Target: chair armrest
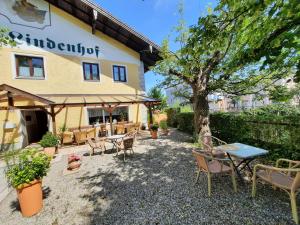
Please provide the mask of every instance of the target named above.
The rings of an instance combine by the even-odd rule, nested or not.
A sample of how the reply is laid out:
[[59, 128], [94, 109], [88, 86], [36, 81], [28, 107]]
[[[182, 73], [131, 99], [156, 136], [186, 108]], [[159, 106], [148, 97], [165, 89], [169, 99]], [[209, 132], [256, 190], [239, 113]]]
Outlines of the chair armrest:
[[211, 136], [211, 137], [219, 142], [219, 144], [222, 143], [220, 144], [226, 145], [227, 143], [226, 142], [221, 140], [218, 138], [214, 136]]
[[267, 170], [271, 172], [271, 171], [284, 172], [300, 172], [300, 168], [280, 168], [272, 166], [269, 166], [261, 164], [258, 164], [254, 166], [253, 174], [254, 176], [256, 175], [256, 171], [260, 168], [261, 169]]

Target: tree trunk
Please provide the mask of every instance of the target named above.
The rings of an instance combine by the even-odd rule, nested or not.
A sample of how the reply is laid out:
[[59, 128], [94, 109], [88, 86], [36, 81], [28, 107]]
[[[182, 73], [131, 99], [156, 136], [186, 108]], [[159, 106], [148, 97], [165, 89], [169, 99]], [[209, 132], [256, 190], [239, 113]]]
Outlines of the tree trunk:
[[206, 92], [200, 92], [194, 91], [194, 118], [195, 132], [195, 136], [196, 134], [198, 139], [198, 143], [202, 143], [202, 137], [205, 135], [211, 135], [211, 133], [209, 121], [209, 107], [208, 98]]

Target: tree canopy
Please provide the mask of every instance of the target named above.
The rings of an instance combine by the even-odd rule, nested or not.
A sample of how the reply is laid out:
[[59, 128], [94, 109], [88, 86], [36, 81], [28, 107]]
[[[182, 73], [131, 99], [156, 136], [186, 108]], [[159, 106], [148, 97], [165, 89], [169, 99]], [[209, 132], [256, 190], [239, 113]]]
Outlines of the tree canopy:
[[161, 101], [161, 104], [156, 106], [154, 106], [154, 109], [162, 110], [166, 108], [167, 106], [167, 97], [163, 94], [162, 90], [158, 87], [154, 87], [150, 89], [147, 95], [152, 98], [153, 98], [157, 99]]
[[167, 87], [177, 86], [183, 82], [192, 89], [190, 98], [194, 104], [195, 114], [196, 132], [200, 132], [204, 126], [209, 126], [207, 94], [217, 92], [224, 92], [233, 96], [256, 93], [273, 89], [278, 85], [278, 81], [288, 76], [293, 76], [295, 80], [300, 78], [300, 5], [299, 0], [242, 0], [238, 1], [228, 0], [221, 0], [216, 8], [208, 13], [208, 15], [199, 18], [198, 23], [186, 29], [181, 20], [176, 30], [178, 35], [175, 41], [180, 43], [180, 49], [174, 52], [170, 51], [168, 40], [163, 41], [161, 54], [162, 60], [157, 63], [153, 70], [163, 75], [165, 79], [161, 84]]

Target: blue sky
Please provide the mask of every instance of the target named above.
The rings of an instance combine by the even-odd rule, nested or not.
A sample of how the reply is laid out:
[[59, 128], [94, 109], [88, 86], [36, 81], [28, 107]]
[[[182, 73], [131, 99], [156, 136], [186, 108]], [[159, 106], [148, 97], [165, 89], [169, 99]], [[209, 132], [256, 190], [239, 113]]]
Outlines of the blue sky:
[[[178, 0], [105, 0], [93, 0], [96, 2], [103, 8], [128, 25], [151, 40], [160, 45], [167, 36], [171, 34], [173, 28], [177, 23], [179, 19], [178, 10]], [[184, 0], [185, 18], [187, 25], [192, 25], [197, 23], [199, 16], [207, 14], [207, 7], [213, 7], [217, 4], [215, 0]], [[145, 77], [146, 85], [146, 89], [148, 90], [155, 85], [161, 80], [160, 76], [153, 74], [151, 71], [146, 73]], [[176, 50], [176, 45], [172, 42], [172, 37], [170, 44], [172, 50]]]

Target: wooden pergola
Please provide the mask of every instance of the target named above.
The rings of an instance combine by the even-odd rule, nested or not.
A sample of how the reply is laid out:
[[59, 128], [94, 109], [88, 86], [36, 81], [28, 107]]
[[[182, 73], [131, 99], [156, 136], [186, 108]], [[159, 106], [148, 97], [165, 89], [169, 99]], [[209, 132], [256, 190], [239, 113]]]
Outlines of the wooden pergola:
[[18, 109], [23, 110], [34, 109], [38, 109], [42, 110], [47, 113], [51, 117], [53, 132], [56, 136], [56, 115], [62, 111], [66, 107], [75, 107], [96, 106], [100, 106], [109, 113], [110, 124], [112, 130], [112, 112], [120, 105], [143, 104], [149, 109], [150, 119], [150, 123], [154, 122], [153, 121], [152, 116], [152, 107], [161, 103], [159, 100], [147, 97], [148, 96], [133, 94], [33, 94], [28, 92], [11, 86], [6, 84], [0, 84], [0, 110], [7, 110]]

